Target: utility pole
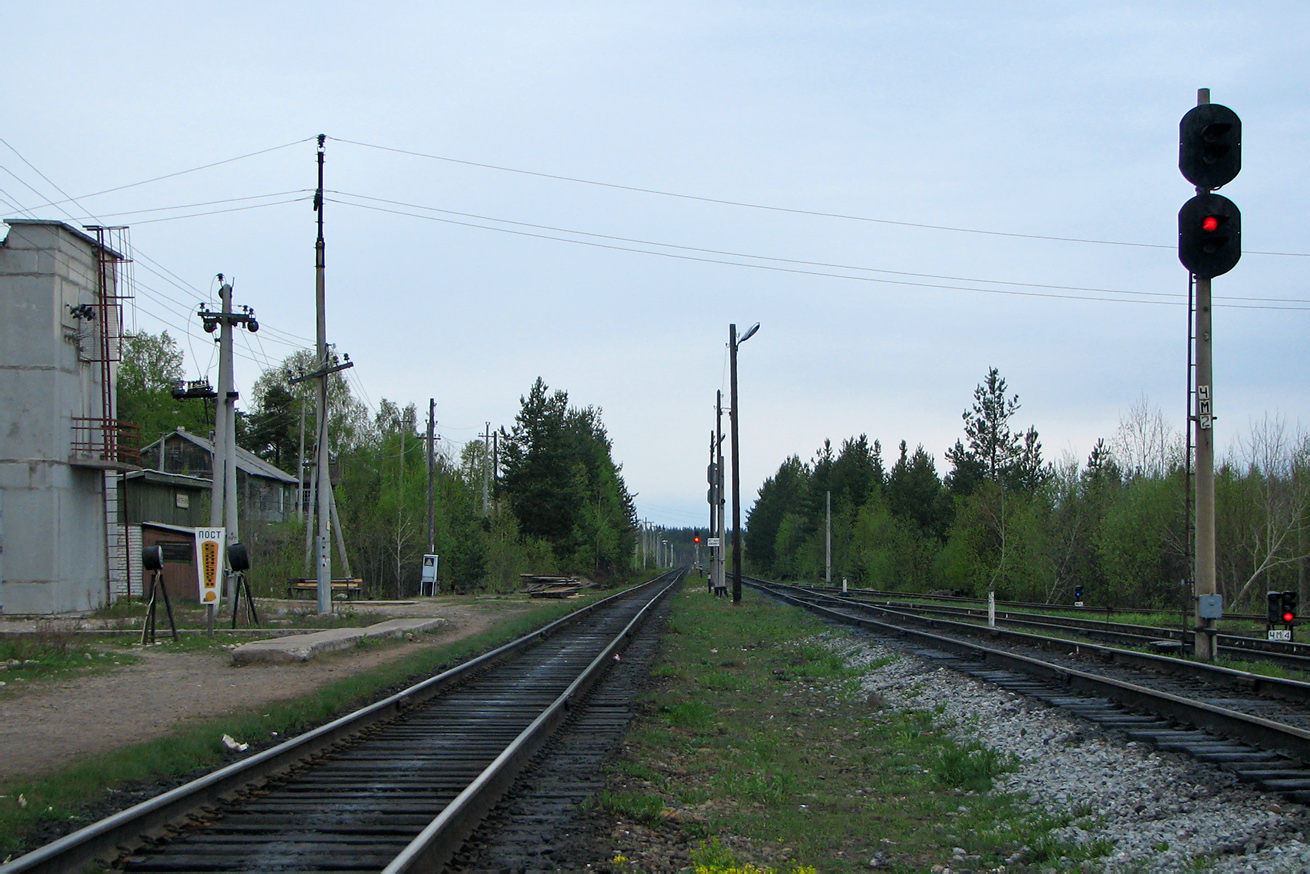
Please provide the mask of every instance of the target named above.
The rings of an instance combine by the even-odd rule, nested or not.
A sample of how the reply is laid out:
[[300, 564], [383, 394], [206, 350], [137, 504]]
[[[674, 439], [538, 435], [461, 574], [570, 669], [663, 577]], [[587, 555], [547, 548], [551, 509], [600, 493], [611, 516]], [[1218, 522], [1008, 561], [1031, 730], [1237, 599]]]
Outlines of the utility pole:
[[326, 332], [324, 207], [324, 181], [325, 135], [319, 134], [317, 150], [317, 187], [313, 206], [317, 214], [316, 261], [316, 370], [301, 379], [317, 379], [316, 508], [317, 517], [316, 552], [317, 611], [321, 615], [332, 613], [330, 530], [333, 502], [331, 489], [329, 438], [328, 381], [331, 374], [353, 366], [347, 355], [343, 365], [330, 356]]
[[831, 508], [831, 490], [825, 492], [826, 514], [826, 526], [825, 549], [826, 556], [825, 567], [825, 585], [831, 586], [832, 556], [831, 537], [832, 531]]
[[435, 438], [435, 398], [430, 398], [426, 437], [427, 445], [427, 511], [426, 520], [427, 526], [428, 554], [435, 554], [434, 502], [435, 454], [434, 450]]
[[[237, 505], [237, 487], [235, 424], [235, 403], [239, 396], [234, 387], [233, 366], [233, 327], [243, 325], [252, 332], [258, 331], [258, 324], [251, 309], [245, 306], [240, 314], [232, 312], [232, 285], [224, 281], [223, 274], [218, 274], [221, 309], [216, 313], [203, 306], [199, 312], [205, 331], [212, 333], [217, 329], [220, 351], [212, 461], [210, 526], [214, 528], [225, 527], [226, 546], [239, 541]], [[213, 633], [214, 606], [210, 603], [207, 607], [207, 629]], [[226, 590], [225, 595], [231, 599], [235, 593]], [[226, 561], [225, 548], [221, 560]]]
[[733, 603], [738, 604], [741, 600], [741, 567], [742, 561], [740, 527], [739, 419], [739, 406], [737, 376], [737, 358], [738, 346], [753, 336], [760, 326], [758, 322], [739, 338], [734, 324], [730, 324], [730, 404], [732, 471], [733, 531]]
[[304, 469], [305, 443], [305, 405], [303, 394], [299, 400], [299, 440], [297, 474], [298, 489], [297, 496], [297, 521], [304, 521], [305, 498]]
[[490, 515], [490, 463], [491, 457], [490, 440], [491, 436], [490, 421], [485, 423], [484, 432], [478, 436], [484, 439], [482, 466], [482, 502], [484, 515]]

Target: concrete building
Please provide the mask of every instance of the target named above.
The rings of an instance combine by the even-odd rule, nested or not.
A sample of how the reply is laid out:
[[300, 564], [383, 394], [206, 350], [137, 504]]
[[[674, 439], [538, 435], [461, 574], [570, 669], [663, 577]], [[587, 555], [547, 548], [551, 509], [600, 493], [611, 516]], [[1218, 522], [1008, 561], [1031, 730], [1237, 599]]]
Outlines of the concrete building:
[[122, 325], [120, 289], [123, 285], [123, 243], [115, 229], [91, 229], [89, 234], [58, 221], [8, 219], [0, 228], [0, 394], [0, 510], [4, 517], [0, 582], [0, 610], [7, 614], [45, 614], [96, 609], [127, 592], [127, 550], [123, 526], [116, 524], [122, 473], [138, 468], [133, 442], [115, 416], [114, 390]]

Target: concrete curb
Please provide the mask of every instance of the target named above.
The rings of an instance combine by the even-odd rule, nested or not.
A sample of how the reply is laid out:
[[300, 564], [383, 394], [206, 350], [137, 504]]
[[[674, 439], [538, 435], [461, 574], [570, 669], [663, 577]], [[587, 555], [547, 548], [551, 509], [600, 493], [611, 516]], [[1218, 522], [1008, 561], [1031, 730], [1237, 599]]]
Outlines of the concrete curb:
[[283, 663], [308, 661], [319, 654], [352, 648], [363, 639], [397, 637], [410, 633], [428, 632], [447, 624], [447, 619], [436, 617], [395, 619], [361, 628], [341, 628], [241, 644], [232, 651], [232, 662], [238, 666], [259, 663]]

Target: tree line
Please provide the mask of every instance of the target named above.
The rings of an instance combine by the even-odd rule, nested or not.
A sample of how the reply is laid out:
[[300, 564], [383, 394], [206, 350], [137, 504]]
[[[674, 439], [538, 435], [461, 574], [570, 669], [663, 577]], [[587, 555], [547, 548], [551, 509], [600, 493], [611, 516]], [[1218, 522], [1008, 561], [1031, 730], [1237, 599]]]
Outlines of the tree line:
[[[917, 592], [942, 591], [1048, 603], [1071, 602], [1077, 589], [1091, 604], [1130, 607], [1191, 607], [1185, 441], [1144, 398], [1123, 417], [1116, 435], [1098, 440], [1087, 459], [1044, 460], [1037, 428], [1016, 425], [1020, 402], [996, 369], [990, 369], [963, 415], [964, 435], [943, 453], [950, 469], [939, 476], [934, 458], [921, 444], [911, 451], [903, 440], [892, 457], [885, 457], [881, 442], [860, 434], [835, 448], [826, 440], [809, 462], [791, 455], [761, 487], [744, 531], [746, 563], [761, 575], [814, 581], [824, 576], [827, 502], [831, 499], [833, 579], [868, 588]], [[1310, 549], [1310, 437], [1275, 417], [1256, 423], [1216, 468], [1218, 586], [1228, 610], [1263, 610], [1264, 590], [1304, 589]]]
[[[435, 545], [443, 589], [507, 591], [516, 590], [522, 573], [579, 575], [609, 583], [631, 572], [637, 543], [636, 513], [598, 408], [571, 406], [566, 391], [550, 390], [540, 377], [523, 397], [513, 426], [498, 431], [499, 465], [480, 441], [468, 442], [457, 453], [434, 447], [432, 544], [428, 542], [427, 503], [429, 477], [426, 420], [413, 405], [382, 399], [374, 411], [354, 395], [340, 372], [329, 377], [329, 443], [334, 491], [351, 574], [363, 578], [369, 596], [404, 597], [417, 594], [422, 556]], [[212, 428], [212, 401], [176, 400], [171, 391], [183, 381], [183, 352], [167, 333], [127, 335], [118, 380], [118, 418], [139, 426], [145, 444], [180, 427], [206, 437]], [[290, 381], [298, 374], [313, 369], [313, 354], [302, 350], [263, 372], [252, 387], [248, 409], [238, 414], [237, 444], [292, 475], [303, 458], [312, 464], [315, 427], [315, 383]], [[252, 582], [267, 595], [278, 591], [285, 579], [308, 575], [305, 523], [295, 518], [281, 524], [243, 525], [242, 538], [252, 551]]]

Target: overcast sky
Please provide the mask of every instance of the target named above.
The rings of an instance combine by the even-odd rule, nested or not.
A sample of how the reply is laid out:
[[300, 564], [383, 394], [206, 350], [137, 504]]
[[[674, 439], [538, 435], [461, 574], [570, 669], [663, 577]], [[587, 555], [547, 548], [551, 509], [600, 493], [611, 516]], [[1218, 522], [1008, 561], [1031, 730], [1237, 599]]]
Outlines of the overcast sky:
[[1214, 282], [1215, 433], [1222, 448], [1267, 413], [1310, 428], [1307, 190], [1310, 186], [1310, 7], [1302, 3], [695, 3], [12, 3], [3, 8], [0, 124], [0, 214], [130, 225], [138, 293], [131, 315], [138, 330], [169, 330], [187, 352], [189, 376], [216, 375], [216, 357], [194, 314], [196, 303], [216, 300], [215, 273], [235, 278], [236, 302], [254, 307], [264, 330], [239, 346], [238, 389], [314, 336], [314, 135], [326, 134], [328, 337], [355, 362], [351, 384], [369, 404], [437, 401], [439, 431], [454, 454], [489, 423], [508, 426], [537, 375], [579, 405], [599, 406], [641, 517], [669, 526], [702, 525], [715, 389], [727, 389], [727, 325], [763, 327], [740, 351], [742, 488], [745, 506], [785, 457], [865, 432], [893, 458], [900, 439], [940, 456], [962, 433], [961, 414], [990, 366], [998, 368], [1022, 403], [1017, 426], [1036, 425], [1048, 458], [1086, 455], [1142, 397], [1184, 426], [1187, 275], [1175, 256], [1177, 210], [1194, 191], [1177, 170], [1177, 123], [1203, 86], [1244, 120], [1243, 172], [1222, 191], [1243, 210], [1242, 263]]

